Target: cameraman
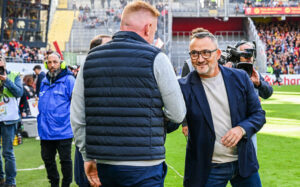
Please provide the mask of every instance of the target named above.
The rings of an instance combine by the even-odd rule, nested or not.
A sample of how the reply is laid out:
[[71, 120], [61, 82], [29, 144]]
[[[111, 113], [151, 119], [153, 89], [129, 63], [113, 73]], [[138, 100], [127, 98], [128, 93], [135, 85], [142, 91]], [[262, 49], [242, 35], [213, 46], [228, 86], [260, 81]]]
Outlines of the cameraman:
[[[4, 56], [0, 56], [0, 126], [2, 141], [2, 154], [5, 160], [5, 172], [3, 172], [3, 168], [2, 159], [0, 155], [0, 186], [12, 186], [12, 187], [16, 186], [16, 179], [15, 181], [16, 173], [16, 165], [14, 153], [13, 148], [13, 141], [15, 136], [16, 128], [18, 121], [20, 120], [18, 104], [17, 98], [23, 96], [23, 88], [20, 77], [18, 73], [6, 70], [6, 62]], [[6, 180], [4, 179], [6, 175]]]
[[[273, 88], [267, 83], [259, 72], [257, 72], [253, 67], [253, 71], [250, 78], [253, 83], [255, 88], [255, 92], [262, 98], [265, 99], [269, 98], [272, 94], [273, 92]], [[255, 53], [256, 48], [254, 44], [255, 43], [243, 41], [241, 42], [240, 42], [235, 46], [237, 49], [237, 51], [245, 51], [248, 49], [253, 49], [254, 53]], [[240, 62], [245, 62], [250, 63], [253, 65], [255, 60], [255, 56], [253, 53], [252, 57], [248, 58], [241, 56], [240, 58]], [[252, 140], [257, 154], [257, 138], [255, 133], [252, 137]]]
[[[256, 89], [256, 91], [261, 98], [266, 99], [270, 97], [272, 95], [273, 91], [272, 87], [266, 82], [260, 73], [258, 73], [253, 67], [253, 72], [250, 78], [254, 85]], [[255, 47], [255, 45], [251, 42], [241, 42], [236, 45], [237, 50], [240, 51], [246, 51], [246, 49], [251, 49], [256, 50]], [[240, 58], [240, 62], [245, 62], [249, 63], [254, 64], [255, 56], [254, 54], [254, 57], [246, 58], [241, 56]]]

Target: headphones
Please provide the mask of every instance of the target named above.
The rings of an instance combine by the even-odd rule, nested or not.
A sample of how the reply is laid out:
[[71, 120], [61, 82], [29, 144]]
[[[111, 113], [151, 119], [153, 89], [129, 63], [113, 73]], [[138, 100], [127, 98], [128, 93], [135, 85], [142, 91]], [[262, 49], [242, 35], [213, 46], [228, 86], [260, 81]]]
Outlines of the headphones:
[[250, 41], [241, 40], [243, 41], [239, 41], [235, 46], [236, 49], [242, 45], [247, 44], [251, 46], [252, 46], [252, 47], [254, 50], [254, 57], [256, 57], [256, 42], [254, 41], [250, 42]]
[[[54, 54], [55, 55], [59, 58], [60, 62], [60, 68], [62, 69], [66, 69], [66, 62], [62, 60], [61, 59], [61, 55], [60, 54], [56, 52], [52, 52], [52, 53], [48, 55], [50, 55]], [[44, 66], [48, 71], [48, 68], [47, 61], [44, 61]]]

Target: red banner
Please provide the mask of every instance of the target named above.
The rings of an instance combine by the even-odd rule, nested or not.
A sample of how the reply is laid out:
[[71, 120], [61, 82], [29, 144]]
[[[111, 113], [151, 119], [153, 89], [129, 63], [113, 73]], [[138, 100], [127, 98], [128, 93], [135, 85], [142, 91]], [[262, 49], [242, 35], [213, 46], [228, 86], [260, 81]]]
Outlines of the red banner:
[[[300, 74], [281, 74], [279, 80], [281, 85], [300, 85]], [[271, 86], [275, 82], [276, 78], [274, 74], [270, 75], [272, 74], [263, 73], [262, 75], [264, 78], [266, 82], [268, 82]]]
[[292, 15], [299, 14], [300, 14], [300, 7], [256, 7], [252, 8], [246, 8], [245, 11], [245, 15], [289, 15], [294, 14]]

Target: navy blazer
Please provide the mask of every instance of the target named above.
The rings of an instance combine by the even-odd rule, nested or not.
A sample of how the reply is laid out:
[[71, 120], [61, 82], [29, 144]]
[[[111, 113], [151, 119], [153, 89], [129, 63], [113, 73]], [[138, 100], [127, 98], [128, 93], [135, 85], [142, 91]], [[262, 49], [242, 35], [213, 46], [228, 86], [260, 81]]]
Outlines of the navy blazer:
[[[210, 109], [204, 89], [200, 78], [197, 72], [193, 71], [187, 76], [179, 80], [186, 104], [187, 111], [186, 118], [189, 130], [189, 136], [186, 151], [185, 171], [184, 182], [184, 187], [197, 187], [204, 186], [207, 180], [209, 173], [214, 149], [215, 139], [215, 133], [211, 113]], [[239, 172], [242, 177], [247, 177], [256, 172], [259, 168], [254, 147], [250, 137], [261, 129], [265, 121], [265, 113], [262, 109], [257, 95], [254, 90], [254, 86], [245, 71], [236, 69], [219, 66], [223, 77], [227, 93], [229, 103], [232, 127], [234, 127], [238, 125], [244, 128], [246, 132], [246, 136], [240, 140], [237, 146], [238, 152], [238, 160]]]

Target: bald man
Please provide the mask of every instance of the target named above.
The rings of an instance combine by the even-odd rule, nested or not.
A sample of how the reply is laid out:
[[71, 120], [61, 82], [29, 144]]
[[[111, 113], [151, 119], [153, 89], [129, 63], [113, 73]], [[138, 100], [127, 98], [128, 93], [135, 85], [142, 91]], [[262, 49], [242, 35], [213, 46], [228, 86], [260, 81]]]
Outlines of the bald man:
[[158, 49], [152, 45], [157, 27], [157, 19], [160, 13], [149, 4], [142, 1], [136, 1], [125, 6], [122, 16], [120, 31], [114, 35], [112, 41], [92, 49], [88, 55], [82, 71], [79, 72], [74, 89], [71, 107], [71, 120], [75, 138], [75, 143], [79, 148], [85, 162], [85, 172], [92, 187], [101, 185], [105, 187], [124, 186], [163, 187], [167, 169], [165, 162], [165, 149], [164, 145], [165, 127], [164, 120], [179, 123], [183, 121], [186, 111], [184, 100], [172, 66], [167, 56]]

